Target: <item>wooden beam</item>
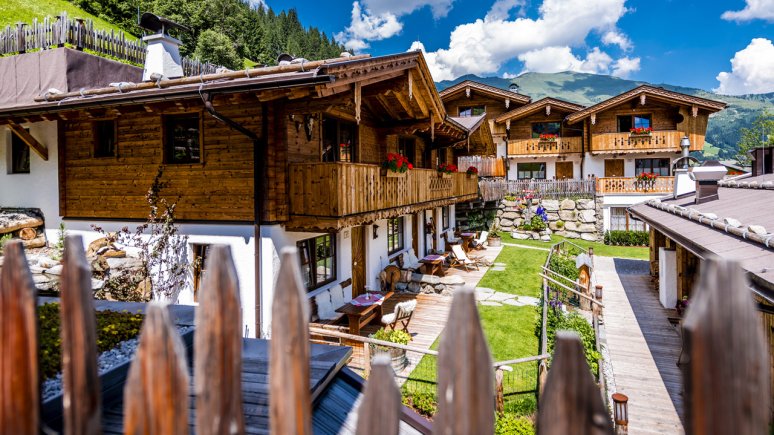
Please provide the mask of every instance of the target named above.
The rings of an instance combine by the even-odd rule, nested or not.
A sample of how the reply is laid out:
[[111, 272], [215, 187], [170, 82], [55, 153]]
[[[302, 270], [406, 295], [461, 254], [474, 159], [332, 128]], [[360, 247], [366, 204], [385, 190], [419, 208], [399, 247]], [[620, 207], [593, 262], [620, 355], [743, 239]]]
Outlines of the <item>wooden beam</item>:
[[406, 96], [399, 92], [392, 92], [392, 95], [399, 104], [403, 110], [407, 113], [410, 118], [416, 118], [412, 105]]
[[48, 161], [48, 149], [30, 134], [26, 129], [22, 127], [18, 124], [11, 120], [8, 125], [12, 132], [15, 134], [37, 154], [45, 161]]

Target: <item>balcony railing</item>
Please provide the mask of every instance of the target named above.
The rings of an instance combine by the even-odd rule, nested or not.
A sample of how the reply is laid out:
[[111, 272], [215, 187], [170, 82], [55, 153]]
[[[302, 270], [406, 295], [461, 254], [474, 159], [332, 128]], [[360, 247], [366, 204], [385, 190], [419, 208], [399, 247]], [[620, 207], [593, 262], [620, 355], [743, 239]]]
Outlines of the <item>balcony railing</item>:
[[381, 175], [381, 169], [378, 165], [343, 163], [303, 163], [290, 165], [290, 215], [329, 217], [342, 217], [364, 213], [437, 201], [454, 199], [467, 200], [475, 198], [478, 194], [478, 178], [464, 173], [455, 173], [447, 178], [439, 177], [437, 171], [428, 169], [411, 169], [403, 177], [387, 177]]
[[553, 141], [546, 141], [538, 139], [522, 139], [512, 140], [508, 142], [507, 153], [509, 157], [523, 156], [542, 155], [564, 154], [569, 153], [580, 153], [582, 150], [582, 137], [560, 137]]
[[598, 178], [596, 187], [597, 193], [602, 195], [609, 194], [663, 194], [673, 192], [674, 180], [674, 176], [661, 176], [652, 181], [639, 181], [634, 177], [608, 177]]
[[[592, 153], [598, 153], [642, 151], [680, 151], [680, 142], [685, 133], [681, 131], [666, 130], [664, 131], [654, 131], [649, 135], [635, 135], [628, 133], [610, 133], [596, 134], [592, 135], [591, 148]], [[700, 149], [699, 144], [692, 141], [691, 150], [695, 150]]]

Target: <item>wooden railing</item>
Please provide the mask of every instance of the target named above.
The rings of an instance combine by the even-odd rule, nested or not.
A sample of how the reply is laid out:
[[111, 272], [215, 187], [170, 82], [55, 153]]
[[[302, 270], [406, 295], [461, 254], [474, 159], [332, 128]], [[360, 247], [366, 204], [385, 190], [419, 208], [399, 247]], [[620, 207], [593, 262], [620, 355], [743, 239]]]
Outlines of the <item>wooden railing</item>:
[[612, 133], [596, 134], [592, 135], [591, 144], [591, 152], [604, 152], [619, 151], [624, 152], [638, 150], [669, 150], [680, 151], [680, 142], [685, 132], [670, 130], [666, 131], [654, 131], [649, 135], [633, 135], [629, 133]]
[[473, 199], [478, 193], [478, 178], [464, 173], [455, 173], [447, 178], [440, 177], [437, 171], [428, 169], [413, 169], [398, 177], [381, 176], [381, 167], [376, 165], [345, 163], [304, 163], [290, 165], [290, 215], [330, 217], [340, 217], [440, 200], [457, 198], [464, 199]]
[[661, 176], [652, 181], [646, 182], [640, 182], [634, 177], [606, 177], [598, 178], [596, 189], [599, 194], [649, 194], [672, 193], [674, 188], [674, 176]]
[[529, 156], [534, 155], [553, 154], [582, 153], [582, 137], [560, 137], [555, 141], [542, 141], [539, 139], [527, 139], [509, 140], [507, 147], [507, 153], [509, 157], [520, 156]]
[[594, 197], [596, 184], [594, 179], [576, 180], [571, 179], [559, 180], [511, 180], [507, 181], [500, 179], [495, 180], [481, 180], [479, 184], [482, 199], [485, 201], [494, 201], [503, 199], [506, 195], [517, 196], [522, 196], [529, 194], [536, 198]]

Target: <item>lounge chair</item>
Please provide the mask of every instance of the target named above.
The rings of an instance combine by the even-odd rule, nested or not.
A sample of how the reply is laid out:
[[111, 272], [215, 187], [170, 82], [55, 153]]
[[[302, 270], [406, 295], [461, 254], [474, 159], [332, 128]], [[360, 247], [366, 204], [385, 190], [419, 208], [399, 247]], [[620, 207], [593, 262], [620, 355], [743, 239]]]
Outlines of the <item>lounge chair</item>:
[[469, 271], [469, 266], [472, 266], [479, 270], [477, 258], [475, 260], [468, 257], [464, 251], [461, 245], [453, 245], [451, 246], [453, 257], [451, 260], [451, 267], [464, 266], [466, 271]]
[[487, 231], [482, 231], [478, 239], [476, 239], [471, 242], [471, 246], [476, 249], [484, 249], [484, 244], [487, 240], [489, 232]]
[[399, 321], [403, 325], [403, 329], [408, 333], [408, 325], [412, 317], [416, 307], [416, 300], [410, 300], [396, 304], [393, 313], [382, 316], [381, 322], [385, 327], [389, 327], [394, 331]]

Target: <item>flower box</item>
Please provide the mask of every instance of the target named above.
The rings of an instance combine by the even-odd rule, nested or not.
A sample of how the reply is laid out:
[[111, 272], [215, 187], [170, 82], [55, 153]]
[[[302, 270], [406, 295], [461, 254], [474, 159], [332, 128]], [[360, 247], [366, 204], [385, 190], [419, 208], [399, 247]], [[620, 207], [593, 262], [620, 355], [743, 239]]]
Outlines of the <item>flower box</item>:
[[437, 166], [437, 171], [439, 175], [439, 178], [450, 178], [452, 173], [458, 172], [458, 169], [456, 165], [448, 163], [442, 163]]
[[441, 172], [439, 172], [439, 178], [451, 178], [451, 173]]
[[413, 169], [413, 166], [406, 157], [399, 154], [392, 153], [388, 153], [386, 161], [382, 163], [381, 170], [381, 175], [388, 177], [404, 177], [407, 172]]
[[642, 128], [631, 128], [630, 131], [630, 136], [641, 137], [647, 137], [651, 136], [652, 132], [652, 128], [650, 127], [644, 128], [640, 127]]
[[381, 176], [389, 178], [403, 178], [407, 176], [408, 171], [404, 172], [400, 172], [394, 171], [384, 168], [382, 168], [381, 171]]
[[558, 138], [558, 135], [554, 134], [540, 134], [539, 138], [539, 142], [542, 143], [553, 143], [557, 142]]

